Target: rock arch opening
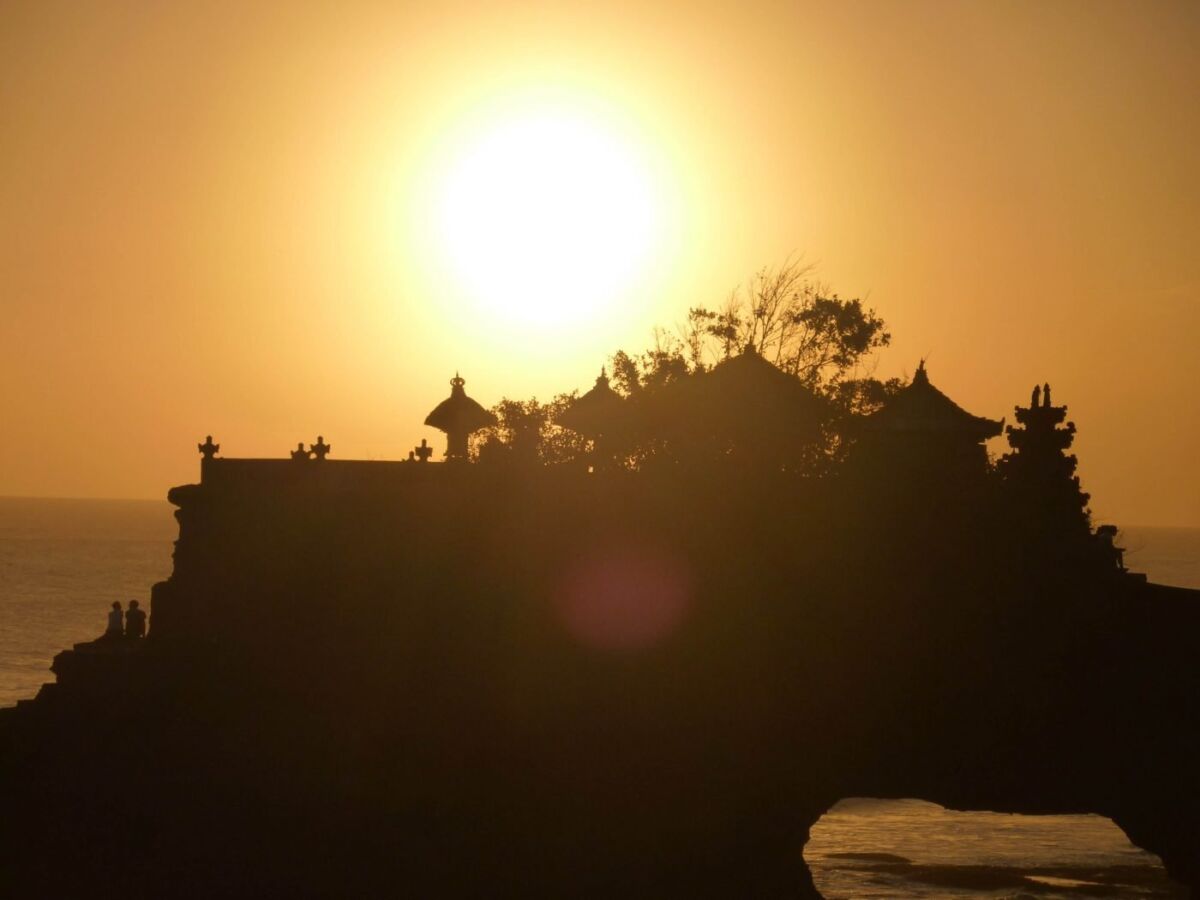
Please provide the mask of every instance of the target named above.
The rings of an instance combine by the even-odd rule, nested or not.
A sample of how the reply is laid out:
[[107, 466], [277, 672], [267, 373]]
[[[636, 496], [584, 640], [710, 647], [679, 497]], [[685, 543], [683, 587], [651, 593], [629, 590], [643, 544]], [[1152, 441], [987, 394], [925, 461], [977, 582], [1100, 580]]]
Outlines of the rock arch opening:
[[1134, 845], [1112, 820], [1098, 815], [1022, 815], [977, 811], [955, 811], [918, 799], [846, 798], [834, 806], [813, 826], [803, 852], [816, 888], [824, 898], [949, 900], [955, 898], [1027, 895], [1043, 898], [1077, 898], [1127, 896], [1181, 900], [1188, 896], [1187, 890], [1169, 879], [1158, 857]]

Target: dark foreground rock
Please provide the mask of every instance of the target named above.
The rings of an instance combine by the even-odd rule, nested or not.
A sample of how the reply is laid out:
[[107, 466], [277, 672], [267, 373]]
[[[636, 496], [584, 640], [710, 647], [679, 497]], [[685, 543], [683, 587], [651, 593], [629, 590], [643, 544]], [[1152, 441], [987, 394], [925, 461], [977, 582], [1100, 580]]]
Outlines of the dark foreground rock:
[[[919, 797], [957, 808], [1036, 813], [1094, 812], [1113, 818], [1139, 846], [1160, 855], [1176, 883], [1200, 889], [1200, 742], [1196, 714], [1200, 597], [1095, 569], [1076, 556], [1032, 550], [1015, 524], [968, 490], [906, 503], [847, 481], [709, 479], [678, 471], [645, 477], [506, 473], [502, 479], [474, 467], [349, 464], [255, 469], [206, 460], [205, 482], [172, 491], [181, 526], [172, 579], [154, 587], [151, 636], [142, 642], [82, 645], [56, 659], [57, 684], [0, 718], [1, 871], [9, 897], [817, 896], [801, 855], [810, 825], [843, 796]], [[964, 885], [979, 874], [969, 868], [928, 877]]]

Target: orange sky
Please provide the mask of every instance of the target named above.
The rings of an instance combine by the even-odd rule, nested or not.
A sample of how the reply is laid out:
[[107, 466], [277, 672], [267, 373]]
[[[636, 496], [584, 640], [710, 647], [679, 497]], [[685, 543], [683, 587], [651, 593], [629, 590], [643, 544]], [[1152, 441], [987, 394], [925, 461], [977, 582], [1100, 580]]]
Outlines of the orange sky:
[[[927, 355], [933, 381], [974, 413], [1000, 418], [1046, 379], [1077, 424], [1081, 474], [1099, 518], [1123, 524], [1200, 525], [1200, 352], [1200, 7], [1192, 3], [510, 3], [85, 3], [14, 0], [0, 8], [0, 371], [4, 385], [0, 494], [153, 497], [198, 476], [195, 443], [211, 430], [228, 455], [278, 455], [321, 432], [341, 457], [401, 458], [422, 436], [443, 442], [420, 424], [459, 367], [480, 402], [586, 387], [612, 350], [645, 346], [652, 325], [678, 322], [689, 303], [716, 302], [756, 268], [801, 252], [842, 295], [867, 295], [896, 335], [878, 374], [908, 374]], [[669, 208], [659, 255], [604, 313], [555, 332], [483, 318], [429, 257], [422, 198], [447, 147], [509, 98], [543, 91], [619, 122], [657, 177]]]

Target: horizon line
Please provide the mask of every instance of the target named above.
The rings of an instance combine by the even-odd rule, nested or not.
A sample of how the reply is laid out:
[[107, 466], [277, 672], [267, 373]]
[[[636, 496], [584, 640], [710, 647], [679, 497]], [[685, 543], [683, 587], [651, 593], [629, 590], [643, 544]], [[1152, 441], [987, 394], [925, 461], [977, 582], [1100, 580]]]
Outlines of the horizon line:
[[[75, 501], [80, 502], [119, 502], [162, 503], [170, 505], [165, 495], [161, 497], [125, 497], [103, 496], [89, 497], [54, 495], [12, 494], [0, 493], [0, 502], [11, 500]], [[1193, 524], [1177, 524], [1135, 523], [1117, 526], [1122, 530], [1129, 528], [1152, 528], [1186, 530], [1200, 530], [1200, 522]]]

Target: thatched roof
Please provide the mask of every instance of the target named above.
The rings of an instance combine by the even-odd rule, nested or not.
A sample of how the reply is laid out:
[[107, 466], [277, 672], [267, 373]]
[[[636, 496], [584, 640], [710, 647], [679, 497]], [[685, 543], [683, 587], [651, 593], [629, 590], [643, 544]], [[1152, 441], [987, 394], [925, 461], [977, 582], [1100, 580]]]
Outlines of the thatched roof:
[[592, 389], [573, 401], [570, 406], [557, 417], [556, 423], [587, 437], [603, 435], [617, 426], [624, 411], [625, 401], [610, 385], [606, 372], [603, 368]]
[[866, 430], [897, 433], [924, 433], [959, 434], [979, 442], [1000, 435], [1004, 422], [973, 415], [960, 407], [930, 383], [923, 359], [910, 384], [889, 400], [884, 407], [865, 419], [863, 426]]
[[438, 429], [448, 434], [455, 433], [469, 433], [497, 424], [497, 419], [493, 414], [485, 409], [476, 401], [466, 395], [464, 388], [465, 381], [457, 373], [450, 383], [452, 388], [450, 396], [431, 411], [426, 418], [424, 424]]
[[781, 438], [812, 439], [818, 436], [821, 425], [829, 416], [828, 404], [794, 376], [781, 370], [766, 360], [751, 346], [742, 352], [721, 362], [710, 371], [679, 380], [648, 398], [641, 412], [644, 425], [661, 425], [671, 432], [706, 437], [752, 440], [768, 435]]

